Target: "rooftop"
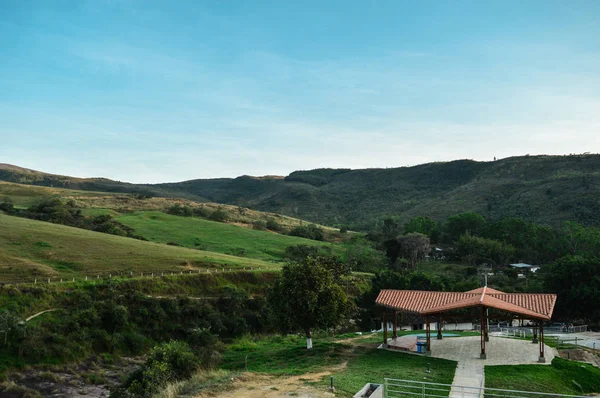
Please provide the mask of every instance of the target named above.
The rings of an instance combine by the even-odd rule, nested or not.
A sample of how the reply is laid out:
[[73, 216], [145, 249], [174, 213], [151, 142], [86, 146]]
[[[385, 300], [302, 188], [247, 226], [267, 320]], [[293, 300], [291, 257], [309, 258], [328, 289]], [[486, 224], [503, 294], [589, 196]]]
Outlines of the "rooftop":
[[465, 292], [443, 292], [427, 291], [397, 290], [385, 289], [381, 291], [376, 300], [376, 304], [392, 309], [416, 313], [423, 315], [430, 315], [457, 309], [482, 306], [518, 314], [532, 318], [550, 320], [556, 300], [556, 294], [510, 293], [505, 293], [488, 287], [484, 287]]

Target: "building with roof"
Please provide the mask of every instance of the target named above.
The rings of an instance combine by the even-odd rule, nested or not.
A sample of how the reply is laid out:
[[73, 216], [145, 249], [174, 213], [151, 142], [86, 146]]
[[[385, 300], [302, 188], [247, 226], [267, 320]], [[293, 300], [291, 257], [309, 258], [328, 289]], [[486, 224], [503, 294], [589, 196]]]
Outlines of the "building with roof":
[[513, 264], [509, 264], [511, 267], [516, 268], [522, 270], [528, 270], [532, 272], [535, 272], [540, 269], [540, 266], [523, 263], [515, 263]]
[[[392, 339], [397, 338], [397, 317], [399, 312], [419, 315], [425, 318], [426, 332], [426, 352], [431, 352], [431, 323], [434, 319], [437, 324], [437, 338], [442, 340], [442, 331], [443, 315], [452, 312], [453, 318], [460, 317], [467, 319], [478, 319], [480, 326], [480, 335], [481, 351], [480, 358], [484, 359], [487, 357], [485, 344], [488, 339], [487, 327], [490, 310], [495, 319], [528, 319], [534, 321], [539, 332], [539, 340], [534, 336], [534, 341], [539, 343], [539, 361], [544, 363], [544, 341], [543, 322], [551, 319], [556, 300], [556, 294], [505, 293], [486, 286], [466, 292], [448, 292], [397, 290], [385, 289], [380, 292], [375, 303], [383, 308], [383, 324], [387, 324], [387, 319], [391, 314], [393, 321]], [[388, 330], [384, 327], [384, 347], [388, 345]]]

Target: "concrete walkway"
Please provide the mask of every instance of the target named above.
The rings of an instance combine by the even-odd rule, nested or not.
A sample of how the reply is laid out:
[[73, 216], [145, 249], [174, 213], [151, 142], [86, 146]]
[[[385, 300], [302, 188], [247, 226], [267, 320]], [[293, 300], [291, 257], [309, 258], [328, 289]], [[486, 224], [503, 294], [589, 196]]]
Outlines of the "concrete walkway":
[[[479, 359], [480, 351], [480, 336], [458, 337], [439, 340], [431, 339], [431, 346], [432, 356], [457, 361], [458, 363], [454, 379], [452, 384], [459, 386], [480, 388], [485, 386], [484, 366], [491, 365], [538, 364], [538, 344], [533, 344], [529, 341], [495, 337], [490, 336], [490, 341], [486, 343], [487, 360]], [[450, 398], [467, 397], [475, 398], [480, 396], [480, 390], [468, 389], [452, 388]], [[556, 350], [546, 345], [545, 352], [546, 364], [549, 364], [557, 353]]]

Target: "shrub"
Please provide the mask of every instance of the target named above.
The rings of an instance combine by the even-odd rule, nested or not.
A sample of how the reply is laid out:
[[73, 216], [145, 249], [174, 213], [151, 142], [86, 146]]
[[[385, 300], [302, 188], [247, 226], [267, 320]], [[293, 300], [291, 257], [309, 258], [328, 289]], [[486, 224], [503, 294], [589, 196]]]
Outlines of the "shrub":
[[261, 231], [267, 230], [267, 222], [263, 220], [256, 220], [252, 225], [254, 230], [263, 230]]
[[172, 340], [169, 342], [161, 344], [153, 348], [148, 358], [139, 370], [133, 373], [125, 383], [120, 387], [111, 392], [111, 397], [150, 397], [169, 382], [189, 378], [197, 367], [197, 360], [189, 345], [185, 342]]
[[213, 221], [221, 222], [225, 222], [229, 219], [229, 215], [226, 211], [221, 209], [217, 209], [210, 215], [209, 219]]
[[314, 240], [322, 241], [324, 238], [324, 233], [323, 229], [314, 224], [307, 226], [298, 226], [290, 231], [289, 235], [301, 237]]
[[269, 230], [273, 231], [278, 232], [282, 231], [282, 227], [275, 219], [271, 218], [267, 220], [266, 224], [266, 228]]

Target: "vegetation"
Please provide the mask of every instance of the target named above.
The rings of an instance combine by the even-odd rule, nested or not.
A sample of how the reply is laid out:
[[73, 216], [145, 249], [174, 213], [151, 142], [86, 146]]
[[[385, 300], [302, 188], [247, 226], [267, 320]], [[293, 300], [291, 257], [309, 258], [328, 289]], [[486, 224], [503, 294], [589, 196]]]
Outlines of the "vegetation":
[[211, 221], [199, 218], [187, 218], [169, 215], [158, 212], [140, 212], [117, 217], [119, 222], [133, 229], [147, 240], [160, 243], [174, 242], [181, 246], [191, 248], [264, 260], [277, 261], [283, 261], [286, 256], [286, 250], [289, 246], [304, 245], [309, 245], [320, 248], [329, 248], [334, 249], [339, 253], [342, 249], [327, 243], [309, 241], [302, 238], [283, 235], [258, 230], [243, 228], [238, 226]]
[[268, 299], [276, 318], [277, 327], [284, 332], [302, 330], [305, 334], [307, 342], [307, 349], [312, 349], [312, 341], [311, 330], [318, 328], [333, 328], [339, 326], [349, 317], [352, 306], [344, 290], [339, 284], [341, 277], [348, 273], [341, 269], [340, 264], [333, 261], [326, 262], [319, 258], [308, 257], [303, 262], [288, 264], [283, 267], [281, 276], [275, 283], [269, 294]]
[[[302, 336], [294, 335], [263, 337], [244, 337], [229, 345], [223, 356], [222, 368], [234, 371], [248, 371], [276, 375], [298, 375], [326, 370], [330, 370], [334, 376], [336, 390], [341, 396], [349, 397], [356, 393], [367, 381], [382, 383], [385, 377], [422, 380], [426, 376], [426, 381], [451, 384], [453, 378], [457, 362], [434, 358], [427, 358], [396, 352], [378, 350], [374, 347], [381, 341], [382, 337], [378, 337], [371, 348], [354, 346], [354, 342], [346, 338], [342, 344], [339, 340], [344, 336], [335, 337], [320, 335], [316, 341], [312, 350], [306, 350]], [[329, 380], [325, 379], [321, 381], [323, 388]], [[432, 373], [425, 373], [429, 364]], [[359, 341], [364, 344], [365, 338]], [[347, 366], [341, 366], [346, 362]]]
[[475, 211], [492, 221], [508, 216], [556, 226], [565, 221], [575, 221], [585, 225], [600, 225], [599, 178], [600, 155], [574, 155], [570, 156], [528, 156], [507, 158], [492, 162], [479, 162], [468, 160], [432, 163], [411, 167], [355, 170], [341, 169], [322, 169], [294, 172], [284, 178], [256, 178], [244, 176], [233, 179], [196, 180], [177, 183], [146, 185], [129, 184], [105, 179], [81, 179], [47, 174], [7, 165], [0, 167], [0, 180], [27, 184], [106, 192], [146, 194], [167, 197], [175, 197], [247, 207], [301, 218], [328, 225], [347, 225], [353, 230], [367, 230], [384, 217], [394, 215], [403, 223], [417, 216], [427, 216], [436, 221], [467, 211]]
[[249, 267], [266, 269], [278, 267], [272, 263], [250, 258], [244, 258], [218, 253], [164, 245], [43, 222], [0, 214], [0, 276], [3, 282], [32, 282], [35, 277], [39, 282], [48, 278], [69, 278], [113, 274], [147, 273], [191, 271], [201, 269], [226, 267], [230, 268]]
[[486, 387], [490, 388], [511, 389], [525, 391], [536, 391], [561, 394], [582, 395], [600, 392], [600, 369], [592, 365], [567, 360], [555, 357], [552, 362], [551, 366], [527, 365], [513, 365], [485, 366], [485, 379]]
[[198, 368], [213, 368], [216, 364], [216, 358], [220, 358], [219, 352], [222, 348], [217, 339], [205, 330], [200, 332], [206, 336], [201, 344], [196, 344], [193, 348], [185, 342], [173, 340], [156, 346], [151, 350], [148, 357], [140, 369], [131, 374], [123, 384], [111, 392], [111, 397], [151, 397], [168, 384], [190, 378]]

